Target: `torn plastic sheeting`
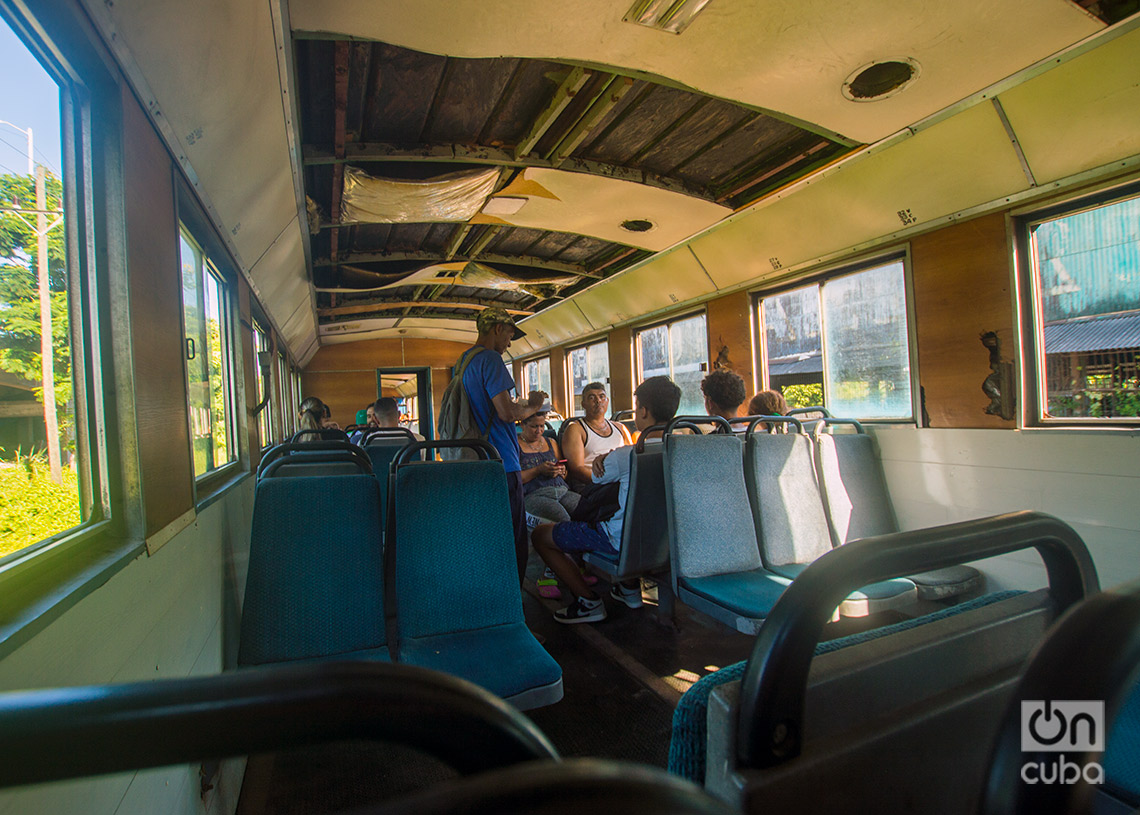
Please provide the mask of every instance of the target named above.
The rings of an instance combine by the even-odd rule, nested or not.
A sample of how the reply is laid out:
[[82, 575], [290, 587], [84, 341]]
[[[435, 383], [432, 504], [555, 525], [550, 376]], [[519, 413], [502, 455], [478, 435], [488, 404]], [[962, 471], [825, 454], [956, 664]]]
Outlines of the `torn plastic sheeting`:
[[346, 165], [344, 170], [341, 222], [390, 223], [464, 222], [478, 213], [489, 195], [493, 193], [499, 178], [499, 169], [463, 171], [424, 180], [404, 180], [376, 178], [357, 168]]
[[487, 289], [514, 291], [527, 290], [527, 286], [540, 285], [560, 288], [578, 281], [576, 276], [570, 275], [550, 275], [531, 277], [524, 281], [517, 280], [491, 267], [475, 262], [454, 262], [431, 265], [418, 270], [401, 279], [379, 288], [392, 288], [410, 285], [435, 283]]

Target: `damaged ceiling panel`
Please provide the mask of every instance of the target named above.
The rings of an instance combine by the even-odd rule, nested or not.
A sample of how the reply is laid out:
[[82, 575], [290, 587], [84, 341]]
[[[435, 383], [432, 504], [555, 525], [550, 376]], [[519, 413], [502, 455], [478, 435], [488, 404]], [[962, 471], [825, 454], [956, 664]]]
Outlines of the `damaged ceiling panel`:
[[636, 265], [714, 225], [738, 209], [848, 153], [854, 145], [807, 130], [754, 109], [648, 79], [599, 68], [538, 59], [443, 57], [383, 43], [300, 38], [295, 42], [305, 186], [310, 223], [314, 283], [322, 337], [374, 331], [382, 322], [397, 330], [409, 321], [466, 320], [490, 304], [524, 315], [536, 313], [613, 274]]

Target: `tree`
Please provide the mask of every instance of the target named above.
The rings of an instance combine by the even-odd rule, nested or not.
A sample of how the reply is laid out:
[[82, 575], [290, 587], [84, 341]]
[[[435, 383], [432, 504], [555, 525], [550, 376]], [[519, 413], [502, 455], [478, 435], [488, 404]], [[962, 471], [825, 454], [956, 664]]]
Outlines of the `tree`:
[[[40, 307], [37, 276], [36, 183], [32, 175], [0, 174], [0, 369], [39, 385], [38, 396], [43, 402], [40, 342]], [[72, 395], [71, 361], [64, 229], [57, 227], [47, 231], [48, 280], [52, 329], [54, 393], [56, 405], [68, 404]], [[59, 178], [47, 171], [45, 182], [45, 209], [55, 211], [62, 210], [62, 184]]]

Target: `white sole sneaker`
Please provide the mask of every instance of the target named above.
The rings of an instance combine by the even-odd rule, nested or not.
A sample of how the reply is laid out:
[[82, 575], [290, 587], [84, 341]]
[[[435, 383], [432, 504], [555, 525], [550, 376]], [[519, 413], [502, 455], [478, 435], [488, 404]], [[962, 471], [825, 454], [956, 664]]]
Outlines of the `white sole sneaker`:
[[585, 608], [576, 600], [568, 606], [554, 612], [554, 617], [557, 622], [565, 624], [590, 623], [604, 621], [607, 615], [604, 603], [599, 603], [596, 608], [589, 609]]
[[614, 599], [633, 609], [641, 608], [644, 604], [640, 590], [636, 592], [624, 592], [620, 586], [616, 585], [611, 589], [610, 596]]

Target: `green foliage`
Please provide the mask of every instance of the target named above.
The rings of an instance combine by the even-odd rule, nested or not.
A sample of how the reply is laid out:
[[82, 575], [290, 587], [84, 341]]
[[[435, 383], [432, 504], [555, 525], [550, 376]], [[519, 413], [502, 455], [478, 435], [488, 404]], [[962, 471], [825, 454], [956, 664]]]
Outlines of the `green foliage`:
[[18, 455], [15, 463], [0, 462], [0, 557], [19, 550], [81, 523], [77, 475], [71, 467], [63, 467], [61, 486], [52, 482], [48, 465], [43, 455], [23, 457]]
[[[0, 212], [0, 370], [41, 385], [40, 325], [37, 260], [36, 215], [27, 213]], [[71, 362], [64, 230], [61, 223], [47, 232], [49, 291], [52, 325], [53, 364], [56, 405], [62, 407], [70, 401], [72, 394]], [[0, 175], [0, 206], [31, 209], [36, 209], [35, 179], [30, 175]], [[60, 180], [49, 172], [46, 176], [45, 188], [48, 210], [61, 208], [62, 186]], [[61, 430], [66, 423], [67, 411], [60, 411]], [[56, 216], [49, 216], [46, 225]]]
[[782, 393], [790, 408], [797, 408], [819, 406], [823, 405], [823, 394], [822, 385], [817, 383], [788, 385], [782, 387]]

